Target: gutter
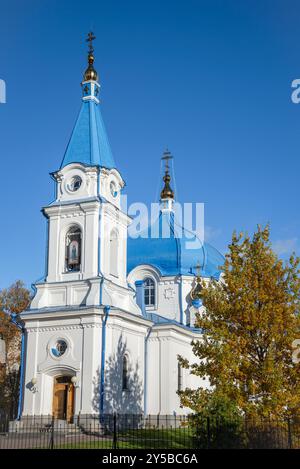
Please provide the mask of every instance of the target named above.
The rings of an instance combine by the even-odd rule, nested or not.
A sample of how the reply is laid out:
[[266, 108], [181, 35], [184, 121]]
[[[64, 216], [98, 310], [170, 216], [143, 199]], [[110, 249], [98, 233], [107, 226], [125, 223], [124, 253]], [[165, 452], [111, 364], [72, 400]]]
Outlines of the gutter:
[[[104, 411], [105, 384], [105, 362], [106, 340], [106, 326], [110, 310], [110, 306], [105, 305], [104, 308], [104, 317], [102, 321], [102, 329], [101, 352], [101, 359], [100, 378], [99, 401], [99, 408], [100, 420], [102, 420]], [[100, 291], [99, 295], [100, 308], [103, 301], [103, 286], [104, 278], [103, 274], [101, 270], [101, 244], [100, 240], [101, 220], [101, 210], [102, 208], [100, 204], [99, 215], [99, 221], [98, 244], [98, 274], [100, 277]], [[100, 170], [98, 176], [98, 195], [100, 199]]]
[[12, 323], [20, 330], [21, 330], [21, 349], [20, 370], [20, 374], [19, 395], [17, 419], [17, 420], [21, 420], [24, 389], [24, 385], [25, 363], [25, 330], [24, 323], [23, 321], [17, 322], [16, 317], [18, 316], [15, 314], [11, 314], [10, 317]]
[[[101, 220], [101, 211], [102, 207], [100, 203], [99, 212], [99, 216], [98, 245], [98, 274], [100, 277], [100, 307], [102, 304], [103, 296], [102, 292], [103, 288], [104, 276], [101, 270], [101, 245], [100, 240]], [[98, 178], [98, 196], [101, 203], [102, 201], [100, 195], [100, 171], [99, 169]]]
[[[148, 372], [147, 368], [148, 362], [148, 340], [152, 330], [153, 325], [148, 328], [146, 336], [144, 338], [144, 416], [148, 415], [147, 414], [147, 378]], [[144, 280], [135, 280], [136, 292], [135, 290], [136, 296], [136, 301], [141, 310], [143, 317], [147, 318], [144, 300]]]
[[50, 230], [49, 222], [49, 218], [47, 218], [46, 227], [46, 236], [45, 261], [44, 279], [45, 282], [48, 275], [48, 271], [49, 265], [48, 267], [49, 259], [49, 228]]
[[179, 295], [179, 299], [180, 315], [180, 324], [184, 325], [183, 324], [183, 313], [182, 296], [182, 282], [183, 284], [182, 273], [180, 276], [180, 282]]
[[100, 381], [100, 400], [99, 404], [100, 416], [100, 420], [102, 416], [103, 417], [104, 410], [104, 406], [105, 384], [105, 361], [106, 339], [106, 326], [110, 310], [110, 306], [105, 306], [104, 309], [105, 317], [104, 315], [102, 326], [102, 334], [101, 355], [101, 360]]
[[25, 330], [22, 329], [21, 344], [21, 354], [20, 375], [19, 396], [18, 409], [17, 420], [21, 420], [24, 390], [25, 366]]
[[147, 382], [148, 382], [147, 378], [148, 372], [147, 374], [148, 362], [148, 340], [150, 335], [152, 331], [152, 327], [154, 327], [152, 326], [150, 327], [149, 328], [147, 334], [145, 337], [144, 342], [144, 417], [148, 416], [147, 415]]

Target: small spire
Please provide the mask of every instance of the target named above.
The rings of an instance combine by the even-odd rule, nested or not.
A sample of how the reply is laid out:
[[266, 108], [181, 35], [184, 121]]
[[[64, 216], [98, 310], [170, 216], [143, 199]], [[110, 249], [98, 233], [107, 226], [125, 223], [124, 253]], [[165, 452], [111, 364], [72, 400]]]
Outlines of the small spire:
[[93, 33], [93, 32], [90, 31], [86, 40], [89, 44], [88, 47], [88, 67], [85, 72], [84, 75], [83, 81], [97, 81], [98, 79], [98, 75], [93, 65], [94, 61], [94, 53], [93, 42], [96, 38]]
[[173, 158], [171, 154], [168, 149], [164, 152], [162, 159], [164, 161], [165, 165], [165, 174], [163, 178], [164, 183], [165, 183], [163, 188], [161, 192], [161, 200], [170, 199], [174, 199], [174, 192], [171, 187], [170, 185], [171, 177], [169, 173], [169, 161]]
[[203, 288], [201, 282], [201, 266], [199, 260], [196, 266], [195, 265], [196, 275], [196, 284], [192, 290], [191, 291], [190, 295], [192, 300], [198, 300], [202, 298], [202, 290]]

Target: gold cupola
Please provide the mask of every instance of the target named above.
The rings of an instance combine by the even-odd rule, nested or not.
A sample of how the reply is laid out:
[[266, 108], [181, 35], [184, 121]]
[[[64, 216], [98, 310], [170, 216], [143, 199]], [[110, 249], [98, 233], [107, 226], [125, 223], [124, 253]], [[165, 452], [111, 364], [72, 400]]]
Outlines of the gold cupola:
[[165, 173], [163, 178], [164, 184], [164, 186], [161, 192], [160, 196], [161, 200], [172, 199], [174, 199], [174, 192], [170, 186], [171, 178], [169, 171], [169, 160], [173, 158], [172, 157], [171, 153], [167, 150], [166, 150], [163, 155], [162, 160], [165, 161]]
[[88, 67], [85, 72], [84, 74], [83, 81], [98, 81], [98, 76], [97, 72], [94, 68], [93, 63], [94, 65], [94, 54], [93, 43], [92, 41], [96, 39], [96, 38], [92, 32], [88, 32], [88, 37], [86, 41], [89, 43], [88, 60]]
[[197, 273], [196, 279], [196, 283], [194, 287], [192, 289], [190, 293], [190, 296], [193, 302], [194, 301], [201, 300], [203, 287], [202, 287], [200, 271], [201, 269], [201, 268], [199, 261], [196, 267]]
[[202, 298], [202, 290], [203, 288], [201, 282], [201, 278], [202, 277], [198, 276], [196, 278], [196, 284], [192, 290], [191, 291], [190, 295], [192, 300], [198, 300]]

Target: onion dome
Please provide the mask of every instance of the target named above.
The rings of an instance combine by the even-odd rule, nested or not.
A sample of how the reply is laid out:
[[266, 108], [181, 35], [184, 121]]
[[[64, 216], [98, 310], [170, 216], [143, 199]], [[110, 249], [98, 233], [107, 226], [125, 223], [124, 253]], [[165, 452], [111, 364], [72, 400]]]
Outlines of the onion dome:
[[88, 61], [89, 65], [84, 74], [83, 81], [91, 81], [89, 80], [97, 81], [98, 79], [98, 75], [96, 71], [93, 66], [94, 60], [94, 56], [91, 54], [89, 54], [88, 57]]
[[94, 53], [93, 45], [92, 41], [96, 38], [92, 32], [89, 32], [88, 35], [87, 42], [89, 42], [88, 61], [88, 67], [85, 72], [84, 74], [83, 81], [97, 81], [98, 79], [98, 75], [93, 65], [94, 63], [94, 57], [93, 53]]
[[163, 210], [155, 221], [151, 224], [136, 238], [128, 237], [128, 258], [127, 264], [129, 273], [136, 267], [142, 265], [150, 265], [157, 269], [161, 276], [189, 275], [194, 277], [194, 270], [195, 262], [199, 261], [201, 268], [201, 276], [219, 278], [221, 270], [221, 267], [224, 263], [224, 258], [220, 252], [208, 243], [204, 242], [195, 234], [185, 229], [176, 222], [174, 213]]
[[196, 278], [196, 284], [192, 290], [191, 291], [190, 295], [192, 300], [198, 300], [202, 298], [202, 290], [203, 288], [201, 282], [201, 277], [199, 274]]
[[[137, 236], [128, 236], [127, 247], [127, 263], [128, 273], [140, 265], [149, 265], [155, 268], [161, 276], [169, 276], [186, 275], [194, 277], [194, 265], [198, 261], [202, 277], [213, 277], [218, 279], [221, 271], [221, 267], [224, 263], [224, 258], [219, 251], [209, 244], [203, 241], [194, 233], [186, 229], [177, 222], [173, 208], [174, 202], [174, 193], [170, 186], [170, 180], [169, 161], [173, 158], [167, 149], [162, 158], [165, 164], [164, 188], [161, 193], [161, 200], [160, 211], [156, 219], [144, 230]], [[195, 295], [199, 295], [201, 286], [199, 281], [199, 286], [196, 285]]]
[[162, 158], [165, 162], [165, 174], [163, 178], [164, 184], [164, 186], [161, 192], [160, 196], [161, 200], [172, 199], [174, 199], [174, 192], [171, 187], [170, 185], [171, 179], [171, 177], [169, 173], [169, 166], [168, 161], [173, 158], [168, 150], [166, 150]]

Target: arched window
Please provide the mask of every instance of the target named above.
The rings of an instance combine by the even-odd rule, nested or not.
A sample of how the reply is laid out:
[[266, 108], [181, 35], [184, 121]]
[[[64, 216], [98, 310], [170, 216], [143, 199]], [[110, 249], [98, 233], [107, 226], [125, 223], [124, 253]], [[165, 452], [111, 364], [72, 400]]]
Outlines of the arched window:
[[65, 248], [66, 256], [66, 271], [70, 272], [71, 271], [80, 271], [81, 265], [81, 232], [80, 228], [76, 227], [72, 227], [67, 233], [66, 238]]
[[128, 362], [128, 358], [125, 354], [123, 358], [122, 371], [122, 389], [124, 390], [128, 390], [128, 377], [129, 369]]
[[146, 278], [144, 281], [144, 303], [146, 307], [149, 306], [155, 306], [155, 283], [153, 279], [151, 278]]
[[178, 391], [182, 391], [183, 385], [183, 369], [179, 363], [178, 364], [177, 370], [178, 376], [178, 382], [177, 389]]
[[110, 237], [110, 244], [109, 248], [110, 256], [110, 274], [116, 277], [118, 277], [118, 234], [117, 232], [114, 228], [111, 232]]

